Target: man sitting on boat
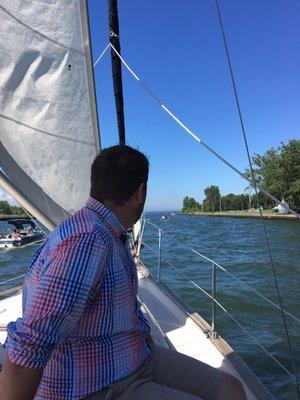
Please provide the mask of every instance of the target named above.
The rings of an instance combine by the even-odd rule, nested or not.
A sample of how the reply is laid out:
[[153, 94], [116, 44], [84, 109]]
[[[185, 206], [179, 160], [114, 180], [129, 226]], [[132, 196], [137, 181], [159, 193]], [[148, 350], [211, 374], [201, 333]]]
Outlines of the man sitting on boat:
[[203, 399], [242, 400], [246, 398], [242, 387], [237, 379], [185, 355], [151, 344], [149, 340], [150, 329], [137, 301], [137, 272], [127, 241], [126, 231], [140, 218], [145, 203], [148, 174], [148, 160], [142, 153], [127, 146], [115, 146], [102, 151], [93, 162], [91, 174], [91, 197], [83, 208], [65, 221], [49, 235], [48, 239], [35, 255], [26, 276], [24, 286], [24, 304], [23, 317], [7, 325], [8, 337], [6, 343], [7, 355], [0, 377], [1, 400], [52, 399], [58, 400], [75, 399], [164, 400], [190, 400]]

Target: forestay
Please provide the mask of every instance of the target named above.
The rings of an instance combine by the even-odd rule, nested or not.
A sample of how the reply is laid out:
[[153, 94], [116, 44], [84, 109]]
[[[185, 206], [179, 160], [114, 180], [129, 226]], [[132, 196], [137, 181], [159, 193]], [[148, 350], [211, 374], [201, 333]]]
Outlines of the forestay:
[[81, 207], [88, 196], [90, 164], [100, 148], [89, 39], [86, 2], [75, 0], [57, 0], [49, 2], [28, 2], [3, 0], [0, 6], [1, 35], [0, 40], [0, 102], [1, 166], [18, 190], [36, 207], [49, 217], [55, 225], [66, 215], [63, 210], [72, 213]]

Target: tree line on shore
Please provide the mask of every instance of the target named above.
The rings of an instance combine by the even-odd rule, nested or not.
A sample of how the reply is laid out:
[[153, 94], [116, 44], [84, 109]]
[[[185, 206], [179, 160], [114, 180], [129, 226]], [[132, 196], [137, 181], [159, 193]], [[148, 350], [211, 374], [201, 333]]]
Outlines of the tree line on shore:
[[[257, 183], [264, 189], [268, 191], [280, 200], [284, 200], [289, 206], [295, 209], [300, 209], [300, 140], [290, 140], [286, 144], [282, 143], [276, 148], [272, 148], [262, 155], [255, 154], [252, 158], [254, 176]], [[244, 210], [261, 207], [265, 209], [272, 209], [276, 204], [268, 197], [261, 192], [256, 195], [252, 186], [247, 187], [248, 194], [237, 194], [231, 193], [221, 197], [219, 186], [212, 185], [204, 189], [205, 198], [202, 203], [197, 202], [194, 198], [186, 196], [183, 200], [182, 213], [227, 211]], [[246, 169], [245, 174], [251, 178], [250, 171]]]
[[198, 203], [194, 198], [186, 196], [183, 201], [182, 213], [205, 212], [228, 211], [239, 211], [256, 208], [260, 206], [266, 209], [271, 209], [272, 207], [270, 203], [266, 197], [262, 193], [258, 193], [258, 196], [254, 195], [239, 194], [235, 194], [231, 193], [227, 195], [223, 196], [220, 195], [220, 191], [218, 186], [213, 185], [208, 187], [204, 190], [206, 197], [202, 203]]
[[24, 210], [20, 207], [12, 205], [10, 205], [7, 201], [3, 200], [1, 201], [0, 202], [0, 215], [8, 215], [6, 216], [13, 215], [15, 216], [24, 215]]

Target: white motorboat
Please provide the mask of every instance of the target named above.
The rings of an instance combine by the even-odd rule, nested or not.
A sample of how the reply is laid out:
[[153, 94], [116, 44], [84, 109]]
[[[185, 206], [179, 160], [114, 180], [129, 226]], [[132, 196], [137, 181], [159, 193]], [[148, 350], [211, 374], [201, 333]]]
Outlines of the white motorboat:
[[32, 220], [22, 218], [24, 219], [13, 219], [6, 221], [9, 226], [10, 233], [4, 235], [2, 234], [0, 238], [0, 248], [5, 249], [9, 248], [10, 249], [19, 247], [34, 243], [38, 243], [42, 241], [45, 237], [44, 233], [40, 231]]

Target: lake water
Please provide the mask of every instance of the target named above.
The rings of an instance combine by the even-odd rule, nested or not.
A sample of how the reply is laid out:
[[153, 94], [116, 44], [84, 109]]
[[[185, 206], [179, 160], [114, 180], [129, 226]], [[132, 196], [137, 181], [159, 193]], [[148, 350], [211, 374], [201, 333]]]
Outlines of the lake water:
[[[211, 321], [211, 306], [210, 299], [176, 272], [175, 268], [205, 290], [211, 293], [211, 264], [185, 248], [192, 248], [217, 262], [237, 277], [274, 302], [278, 304], [273, 275], [265, 243], [261, 222], [255, 219], [243, 219], [174, 215], [167, 221], [162, 221], [161, 216], [165, 213], [147, 213], [146, 218], [163, 229], [161, 279], [209, 322]], [[289, 370], [293, 371], [288, 347], [280, 311], [276, 310], [264, 300], [256, 296], [223, 271], [217, 268], [217, 299], [245, 329]], [[273, 257], [278, 277], [278, 281], [285, 310], [300, 320], [300, 261], [300, 223], [292, 221], [271, 221], [266, 222]], [[250, 337], [233, 322], [223, 310], [217, 307], [216, 322], [216, 330], [242, 357], [278, 399], [293, 400], [297, 398], [293, 379], [274, 363]], [[0, 252], [0, 282], [25, 273], [30, 259], [37, 246], [33, 245], [27, 247]], [[153, 253], [158, 251], [158, 231], [147, 223], [145, 231], [145, 244], [142, 259], [153, 274], [157, 274], [157, 255]], [[287, 322], [298, 371], [300, 370], [300, 323], [287, 316]], [[0, 286], [1, 290], [22, 283], [22, 277], [17, 280]], [[0, 232], [5, 224], [0, 222]]]

